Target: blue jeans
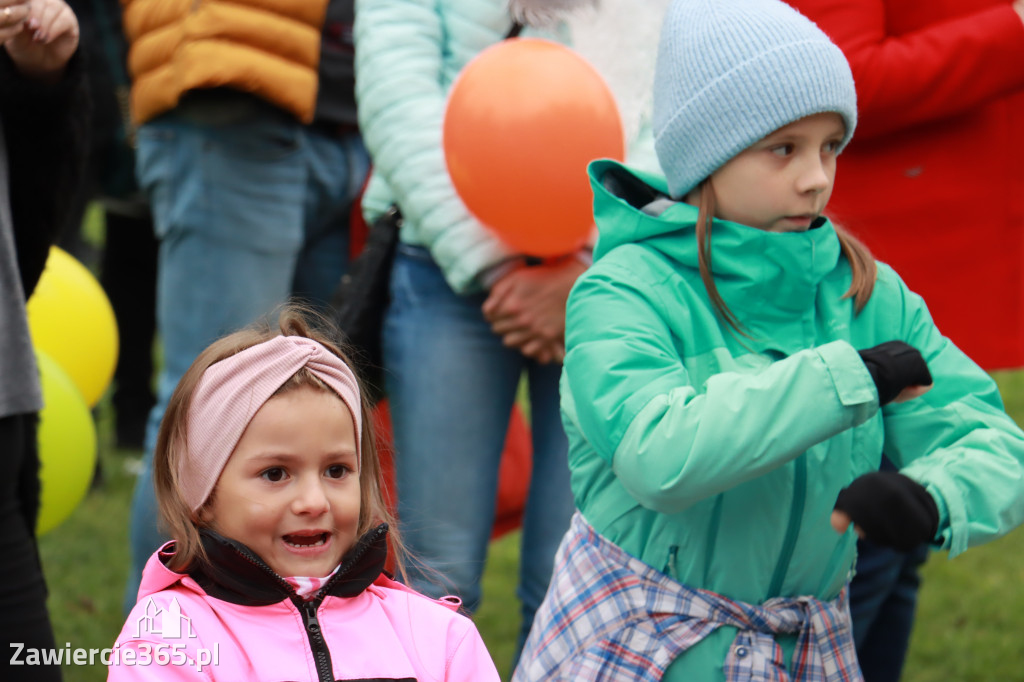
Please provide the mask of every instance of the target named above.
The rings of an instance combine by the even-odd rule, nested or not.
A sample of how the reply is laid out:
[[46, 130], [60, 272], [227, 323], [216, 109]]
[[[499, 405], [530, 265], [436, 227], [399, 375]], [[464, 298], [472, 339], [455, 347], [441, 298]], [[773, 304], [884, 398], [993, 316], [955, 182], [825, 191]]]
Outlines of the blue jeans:
[[132, 564], [125, 595], [125, 611], [134, 606], [142, 569], [151, 554], [166, 539], [158, 529], [151, 470], [152, 454], [158, 427], [171, 393], [196, 356], [216, 338], [257, 321], [293, 295], [324, 305], [348, 264], [348, 223], [351, 208], [368, 171], [369, 159], [358, 134], [328, 136], [300, 123], [279, 109], [240, 94], [215, 92], [185, 104], [141, 127], [138, 137], [137, 175], [151, 202], [155, 231], [160, 243], [157, 271], [157, 324], [163, 347], [163, 364], [158, 383], [156, 405], [150, 413], [143, 464], [132, 502], [130, 533]]
[[[919, 567], [927, 561], [929, 546], [925, 543], [906, 553], [860, 540], [857, 545], [858, 553], [855, 576], [850, 585], [850, 608], [858, 659], [866, 682], [899, 682], [914, 623], [918, 591], [920, 584]], [[897, 470], [887, 459], [883, 459], [881, 470], [892, 471]]]
[[401, 244], [396, 255], [391, 282], [392, 301], [385, 320], [384, 353], [395, 443], [399, 517], [404, 538], [414, 556], [409, 579], [416, 589], [436, 597], [451, 593], [460, 596], [469, 612], [475, 610], [481, 598], [480, 583], [495, 513], [500, 458], [512, 408], [521, 376], [526, 373], [529, 389], [533, 458], [533, 472], [523, 521], [518, 596], [523, 604], [519, 651], [550, 581], [555, 552], [569, 524], [574, 507], [570, 489], [566, 438], [560, 420], [558, 383], [562, 366], [538, 364], [502, 344], [480, 312], [485, 295], [459, 296], [452, 291], [426, 250]]

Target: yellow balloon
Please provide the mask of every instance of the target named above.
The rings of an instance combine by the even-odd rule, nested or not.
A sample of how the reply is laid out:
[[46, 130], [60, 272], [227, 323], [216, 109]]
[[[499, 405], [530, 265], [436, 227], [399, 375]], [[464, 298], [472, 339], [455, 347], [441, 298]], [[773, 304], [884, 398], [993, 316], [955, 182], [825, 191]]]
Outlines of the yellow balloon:
[[39, 516], [37, 522], [37, 534], [42, 535], [66, 520], [85, 496], [91, 483], [95, 466], [97, 450], [96, 431], [90, 411], [72, 380], [55, 361], [37, 349], [36, 354], [40, 372], [44, 403], [38, 430], [41, 492]]
[[95, 406], [112, 380], [118, 353], [118, 332], [113, 310], [103, 289], [85, 266], [61, 249], [52, 246], [43, 274], [27, 306], [28, 319], [33, 343], [36, 349], [44, 352], [64, 370], [78, 388], [88, 406]]

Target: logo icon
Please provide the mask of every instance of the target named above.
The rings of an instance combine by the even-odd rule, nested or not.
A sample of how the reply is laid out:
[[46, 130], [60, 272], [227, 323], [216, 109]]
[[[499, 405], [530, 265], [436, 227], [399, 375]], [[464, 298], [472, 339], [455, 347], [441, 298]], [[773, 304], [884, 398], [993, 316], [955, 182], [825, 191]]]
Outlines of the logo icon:
[[176, 597], [172, 597], [171, 603], [165, 608], [158, 606], [150, 595], [147, 599], [144, 609], [144, 613], [136, 620], [134, 638], [141, 639], [147, 635], [158, 635], [166, 640], [170, 640], [186, 638], [196, 638], [190, 618], [182, 614]]

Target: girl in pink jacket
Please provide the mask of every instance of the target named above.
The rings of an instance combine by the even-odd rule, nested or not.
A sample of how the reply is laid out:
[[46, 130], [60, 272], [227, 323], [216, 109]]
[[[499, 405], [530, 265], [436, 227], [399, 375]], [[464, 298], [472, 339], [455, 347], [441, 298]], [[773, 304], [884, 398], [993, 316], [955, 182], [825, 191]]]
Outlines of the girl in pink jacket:
[[[396, 582], [385, 573], [390, 518], [381, 494], [380, 471], [364, 399], [348, 361], [326, 335], [314, 330], [303, 310], [287, 307], [279, 319], [279, 330], [248, 328], [215, 342], [196, 359], [173, 393], [159, 433], [153, 466], [157, 503], [173, 540], [149, 558], [137, 600], [110, 656], [109, 680], [265, 680], [269, 682], [357, 680], [498, 680], [496, 669], [473, 623], [456, 612], [458, 601], [434, 601]], [[397, 550], [396, 567], [402, 568], [400, 540], [392, 530], [390, 544]]]

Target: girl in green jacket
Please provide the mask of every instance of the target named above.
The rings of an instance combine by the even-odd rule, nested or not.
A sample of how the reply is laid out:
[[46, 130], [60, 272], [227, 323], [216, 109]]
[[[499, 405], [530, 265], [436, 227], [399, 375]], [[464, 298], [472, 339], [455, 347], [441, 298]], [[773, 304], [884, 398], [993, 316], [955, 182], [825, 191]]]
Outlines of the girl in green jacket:
[[[599, 238], [593, 266], [576, 284], [569, 299], [561, 399], [577, 513], [559, 551], [552, 584], [537, 616], [514, 680], [861, 680], [851, 634], [846, 594], [858, 535], [901, 550], [928, 541], [954, 555], [1006, 533], [1024, 521], [1024, 434], [1005, 413], [994, 382], [935, 328], [924, 304], [891, 270], [823, 216], [835, 179], [837, 158], [857, 124], [853, 77], [841, 52], [812, 22], [778, 0], [673, 0], [665, 19], [655, 76], [654, 131], [663, 176], [644, 175], [609, 160], [590, 165]], [[899, 472], [878, 472], [883, 451]]]

